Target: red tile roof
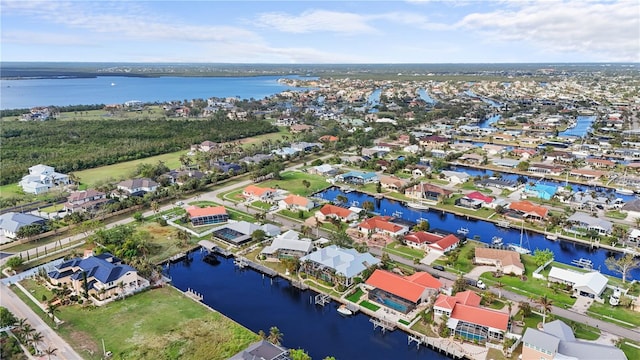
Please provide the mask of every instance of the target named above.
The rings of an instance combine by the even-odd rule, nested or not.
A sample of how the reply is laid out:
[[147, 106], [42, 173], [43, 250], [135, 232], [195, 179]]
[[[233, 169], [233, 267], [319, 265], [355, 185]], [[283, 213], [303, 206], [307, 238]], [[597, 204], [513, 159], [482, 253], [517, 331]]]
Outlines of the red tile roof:
[[434, 303], [434, 307], [436, 307], [443, 308], [451, 310], [455, 307], [456, 303], [456, 301], [455, 297], [448, 296], [444, 294], [439, 294]]
[[383, 270], [378, 269], [367, 279], [366, 284], [413, 302], [416, 303], [428, 288], [438, 289], [442, 285], [439, 281], [433, 278], [430, 274], [422, 273], [430, 277], [435, 281], [429, 281], [423, 280], [423, 282], [427, 282], [437, 287], [426, 286], [416, 281], [422, 276], [414, 277], [416, 275], [421, 273], [417, 273], [410, 277], [405, 277]]
[[306, 206], [309, 204], [310, 200], [305, 197], [297, 195], [291, 194], [284, 199], [284, 202], [290, 205]]
[[331, 215], [335, 215], [342, 218], [346, 218], [352, 214], [353, 213], [349, 210], [345, 208], [329, 204], [325, 204], [319, 211], [324, 215], [326, 216]]
[[456, 300], [456, 302], [464, 305], [473, 306], [479, 306], [481, 301], [481, 297], [476, 293], [470, 290], [468, 290], [461, 292], [457, 293], [454, 297]]
[[429, 244], [434, 243], [443, 238], [441, 236], [423, 231], [418, 231], [420, 232], [415, 232], [408, 234], [404, 236], [405, 241], [406, 241], [418, 244], [422, 244], [424, 243]]
[[271, 191], [272, 192], [276, 191], [275, 190], [270, 188], [264, 188], [253, 185], [248, 185], [244, 190], [245, 193], [250, 194], [256, 196], [261, 196], [267, 192]]
[[452, 245], [457, 243], [461, 240], [459, 238], [452, 234], [450, 234], [445, 237], [434, 243], [429, 245], [429, 247], [431, 247], [435, 249], [444, 251]]
[[525, 213], [533, 213], [543, 218], [546, 217], [548, 213], [548, 209], [544, 207], [535, 205], [528, 201], [517, 201], [509, 204], [509, 209], [516, 210]]
[[426, 272], [417, 272], [412, 275], [405, 277], [406, 280], [419, 284], [425, 287], [434, 289], [438, 289], [442, 287], [442, 283], [430, 274]]
[[476, 192], [472, 192], [466, 195], [466, 197], [475, 200], [480, 200], [488, 204], [492, 203], [494, 199], [492, 197], [484, 195], [478, 191], [474, 191]]
[[390, 232], [395, 233], [403, 229], [403, 227], [396, 224], [390, 222], [391, 216], [375, 216], [365, 220], [359, 224], [359, 227], [365, 229], [374, 230], [378, 229]]
[[221, 215], [226, 214], [226, 210], [224, 206], [208, 207], [202, 208], [195, 206], [190, 207], [185, 210], [189, 213], [190, 218], [196, 217], [216, 215]]
[[484, 308], [460, 304], [456, 304], [451, 314], [450, 318], [464, 321], [470, 323], [489, 327], [506, 331], [508, 327], [509, 318], [508, 314], [497, 311]]

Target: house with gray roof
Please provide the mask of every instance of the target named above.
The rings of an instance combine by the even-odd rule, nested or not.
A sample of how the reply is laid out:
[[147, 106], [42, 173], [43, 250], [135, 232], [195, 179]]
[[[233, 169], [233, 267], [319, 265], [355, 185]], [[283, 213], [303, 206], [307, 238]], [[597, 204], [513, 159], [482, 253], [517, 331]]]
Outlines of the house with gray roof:
[[613, 223], [609, 221], [588, 215], [587, 213], [576, 212], [567, 219], [567, 222], [571, 225], [568, 231], [577, 232], [586, 232], [592, 230], [596, 231], [601, 235], [608, 235], [612, 233]]
[[46, 219], [33, 215], [29, 214], [12, 212], [10, 212], [0, 215], [0, 229], [3, 235], [11, 239], [15, 239], [20, 228], [30, 225], [35, 225], [35, 224], [44, 226], [46, 222]]
[[593, 342], [577, 340], [574, 335], [572, 330], [567, 324], [560, 320], [556, 320], [543, 325], [543, 331], [532, 328], [527, 328], [522, 339], [522, 359], [561, 360], [599, 360], [603, 359], [612, 360], [627, 360], [626, 356], [622, 350], [612, 345], [605, 345]]
[[344, 277], [344, 281], [343, 285], [348, 286], [353, 283], [353, 279], [362, 273], [366, 269], [372, 266], [378, 265], [380, 261], [368, 252], [360, 253], [353, 249], [347, 249], [341, 248], [335, 245], [331, 245], [311, 253], [300, 258], [302, 264], [301, 269], [305, 272], [328, 281], [334, 281], [333, 273]]
[[290, 230], [275, 237], [270, 245], [266, 246], [261, 252], [260, 254], [265, 256], [267, 260], [276, 261], [286, 258], [299, 258], [309, 253], [313, 248], [313, 244], [310, 238], [300, 238], [300, 234], [294, 230]]
[[153, 192], [158, 188], [159, 184], [153, 180], [148, 178], [136, 178], [134, 179], [124, 180], [117, 184], [117, 188], [120, 193], [125, 196], [141, 196], [148, 192]]
[[149, 284], [146, 280], [139, 278], [136, 269], [124, 263], [118, 258], [109, 253], [104, 253], [99, 255], [91, 256], [84, 258], [76, 258], [68, 260], [56, 266], [54, 270], [48, 273], [51, 284], [58, 286], [68, 285], [76, 294], [81, 295], [86, 291], [90, 296], [94, 296], [96, 299], [103, 300], [120, 294], [135, 291]]
[[260, 341], [250, 344], [247, 348], [231, 357], [227, 360], [290, 360], [289, 353], [287, 349], [277, 346], [266, 340], [260, 340]]
[[56, 172], [54, 167], [41, 164], [29, 167], [29, 174], [23, 177], [19, 183], [19, 185], [25, 193], [38, 194], [44, 193], [57, 186], [62, 186], [70, 184], [71, 182], [68, 175]]

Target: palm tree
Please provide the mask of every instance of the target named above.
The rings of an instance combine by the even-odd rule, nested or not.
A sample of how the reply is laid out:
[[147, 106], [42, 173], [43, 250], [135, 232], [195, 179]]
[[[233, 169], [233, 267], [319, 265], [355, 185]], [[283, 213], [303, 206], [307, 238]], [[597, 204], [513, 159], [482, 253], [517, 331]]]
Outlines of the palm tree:
[[[56, 312], [59, 312], [58, 307], [58, 305], [54, 304], [50, 301], [48, 304], [47, 308], [47, 312], [50, 316], [52, 321], [55, 323], [55, 316]], [[57, 322], [56, 325], [57, 327]]]
[[553, 302], [553, 300], [548, 298], [545, 294], [544, 296], [539, 297], [536, 301], [541, 307], [543, 311], [543, 324], [544, 324], [546, 320], [546, 316], [547, 312], [551, 311]]
[[181, 246], [186, 247], [190, 238], [190, 236], [188, 232], [184, 230], [179, 230], [177, 233], [177, 237], [181, 242]]
[[31, 334], [31, 342], [33, 347], [37, 350], [37, 344], [41, 342], [42, 341], [44, 337], [43, 337], [42, 333], [35, 331]]
[[497, 290], [498, 288], [498, 297], [501, 298], [502, 296], [501, 292], [505, 285], [505, 284], [500, 281], [499, 281], [494, 284], [494, 286]]
[[267, 335], [266, 334], [263, 330], [259, 330], [258, 335], [262, 340], [266, 340], [267, 339]]
[[44, 351], [43, 351], [45, 355], [47, 355], [49, 360], [50, 360], [52, 355], [55, 355], [58, 349], [56, 348], [52, 348], [50, 344]]
[[159, 210], [160, 206], [158, 202], [156, 201], [152, 201], [150, 204], [150, 206], [155, 216]]
[[277, 327], [274, 326], [270, 328], [269, 332], [268, 341], [274, 344], [275, 345], [280, 345], [283, 337], [283, 335]]

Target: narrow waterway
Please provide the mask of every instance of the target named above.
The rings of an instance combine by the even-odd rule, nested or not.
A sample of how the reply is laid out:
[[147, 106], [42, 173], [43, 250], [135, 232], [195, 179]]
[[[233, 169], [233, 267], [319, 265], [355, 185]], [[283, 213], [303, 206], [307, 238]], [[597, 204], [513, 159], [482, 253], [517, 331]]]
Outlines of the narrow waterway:
[[289, 348], [304, 348], [313, 359], [321, 359], [327, 356], [333, 356], [339, 359], [448, 359], [443, 355], [424, 347], [416, 348], [415, 344], [407, 346], [407, 334], [399, 330], [383, 333], [379, 329], [375, 331], [367, 316], [360, 313], [350, 317], [343, 317], [336, 311], [337, 307], [335, 301], [323, 306], [312, 304], [312, 298], [316, 293], [308, 290], [302, 291], [293, 287], [286, 281], [280, 278], [271, 279], [252, 270], [242, 270], [235, 267], [232, 259], [226, 259], [220, 256], [220, 264], [213, 266], [202, 261], [203, 252], [197, 251], [191, 254], [192, 262], [181, 262], [165, 267], [165, 273], [170, 276], [174, 285], [184, 291], [192, 289], [203, 295], [203, 302], [212, 308], [255, 332], [262, 330], [268, 333], [270, 327], [275, 326], [283, 333], [283, 345]]
[[[360, 205], [365, 201], [373, 202], [375, 207], [374, 211], [383, 215], [395, 216], [409, 222], [416, 223], [422, 219], [426, 219], [430, 225], [431, 229], [441, 229], [455, 234], [460, 227], [470, 229], [467, 237], [471, 239], [475, 238], [482, 242], [489, 244], [494, 236], [502, 237], [504, 244], [519, 244], [522, 237], [522, 245], [532, 251], [536, 249], [549, 249], [554, 252], [555, 260], [568, 265], [574, 260], [585, 258], [592, 261], [594, 269], [611, 276], [621, 277], [620, 274], [610, 271], [605, 264], [605, 259], [610, 256], [620, 257], [621, 253], [609, 251], [605, 249], [592, 249], [587, 246], [573, 242], [557, 240], [553, 241], [540, 234], [527, 231], [522, 232], [518, 229], [504, 229], [490, 222], [472, 219], [440, 211], [430, 210], [419, 210], [407, 207], [403, 202], [385, 198], [377, 199], [367, 194], [355, 191], [347, 193], [342, 192], [339, 188], [332, 187], [316, 195], [326, 200], [335, 201], [338, 195], [343, 195], [348, 199], [348, 203], [356, 206]], [[627, 280], [635, 279], [640, 281], [640, 269], [636, 269], [627, 274]]]

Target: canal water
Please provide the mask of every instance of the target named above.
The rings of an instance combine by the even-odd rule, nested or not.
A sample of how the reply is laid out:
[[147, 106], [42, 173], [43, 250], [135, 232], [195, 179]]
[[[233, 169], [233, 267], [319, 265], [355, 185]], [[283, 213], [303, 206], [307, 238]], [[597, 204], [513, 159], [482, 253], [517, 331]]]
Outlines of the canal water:
[[592, 124], [596, 120], [596, 116], [577, 116], [576, 121], [576, 126], [559, 133], [559, 136], [569, 136], [584, 137], [591, 128]]
[[[619, 257], [623, 254], [602, 249], [591, 249], [587, 246], [569, 241], [552, 241], [540, 234], [527, 231], [522, 232], [518, 229], [505, 229], [497, 226], [491, 222], [476, 220], [439, 211], [431, 210], [419, 210], [407, 207], [400, 201], [385, 198], [377, 199], [367, 194], [355, 191], [345, 193], [335, 186], [315, 195], [326, 200], [334, 201], [338, 195], [343, 195], [348, 199], [348, 203], [355, 206], [361, 206], [365, 200], [374, 203], [374, 212], [384, 215], [394, 216], [413, 223], [426, 219], [429, 223], [431, 229], [441, 229], [455, 234], [459, 228], [467, 228], [469, 232], [467, 237], [471, 239], [478, 238], [481, 242], [490, 244], [494, 236], [502, 237], [504, 244], [520, 244], [521, 237], [523, 247], [529, 248], [532, 252], [536, 249], [549, 249], [553, 252], [556, 261], [569, 265], [574, 260], [584, 258], [592, 260], [594, 269], [611, 276], [621, 277], [620, 274], [610, 271], [605, 264], [605, 259], [610, 256]], [[636, 269], [627, 274], [627, 280], [640, 280], [640, 269]]]
[[359, 313], [350, 317], [344, 317], [337, 313], [337, 305], [334, 301], [324, 306], [313, 304], [311, 300], [316, 293], [309, 290], [302, 291], [291, 286], [290, 283], [280, 278], [271, 279], [255, 271], [247, 269], [242, 270], [235, 267], [232, 260], [219, 256], [220, 264], [213, 266], [202, 261], [203, 252], [197, 251], [191, 254], [192, 262], [181, 262], [165, 267], [165, 273], [170, 276], [174, 285], [182, 291], [191, 289], [203, 295], [204, 303], [254, 332], [262, 330], [268, 333], [270, 327], [275, 326], [283, 333], [283, 346], [290, 348], [301, 348], [306, 350], [313, 359], [321, 359], [327, 356], [333, 356], [337, 359], [437, 359], [448, 359], [444, 355], [424, 347], [417, 348], [415, 343], [408, 347], [407, 334], [399, 330], [383, 333], [380, 329], [374, 330], [368, 316]]

